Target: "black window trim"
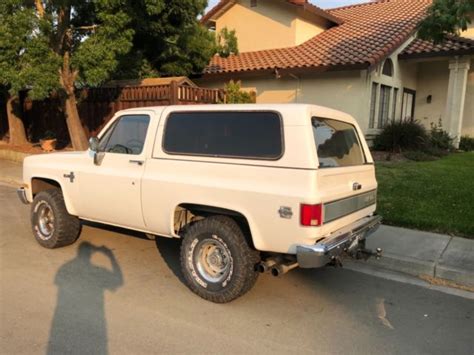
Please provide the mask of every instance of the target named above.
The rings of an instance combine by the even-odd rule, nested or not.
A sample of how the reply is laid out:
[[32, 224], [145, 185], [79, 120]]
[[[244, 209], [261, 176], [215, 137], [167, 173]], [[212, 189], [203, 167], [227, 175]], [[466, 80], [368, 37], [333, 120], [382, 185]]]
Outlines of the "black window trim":
[[[319, 161], [319, 156], [317, 152], [317, 142], [313, 139], [315, 145], [316, 151], [316, 156], [318, 160], [318, 164], [317, 169], [333, 169], [348, 168], [352, 168], [359, 167], [367, 165], [373, 165], [373, 163], [368, 161], [365, 150], [362, 143], [357, 127], [351, 123], [336, 118], [317, 116], [313, 116], [312, 115], [311, 120], [313, 120], [313, 118], [327, 120], [325, 119], [332, 120], [342, 122], [352, 126], [356, 134], [357, 139], [361, 150], [364, 161], [364, 163], [362, 164], [353, 165], [345, 166], [333, 166], [321, 167]], [[311, 121], [311, 126], [313, 130], [313, 125]]]
[[[161, 145], [162, 151], [169, 155], [178, 156], [201, 157], [219, 158], [226, 159], [256, 160], [267, 161], [278, 161], [283, 157], [285, 153], [285, 149], [284, 128], [282, 116], [280, 112], [275, 110], [176, 110], [168, 113], [165, 119], [164, 127], [163, 132], [161, 139]], [[164, 144], [168, 121], [172, 113], [181, 113], [179, 112], [186, 113], [243, 113], [274, 113], [278, 117], [280, 125], [281, 148], [281, 152], [279, 156], [274, 157], [270, 158], [259, 157], [245, 156], [247, 157], [239, 156], [227, 155], [213, 154], [215, 155], [207, 154], [183, 153], [173, 152], [166, 150]]]
[[[99, 145], [100, 143], [100, 139], [107, 134], [108, 131], [111, 130], [111, 133], [108, 138], [106, 143], [105, 144], [106, 147], [119, 121], [123, 118], [129, 116], [147, 116], [149, 120], [149, 121], [142, 150], [139, 154], [136, 154], [136, 156], [140, 156], [144, 154], [145, 150], [145, 146], [148, 134], [149, 134], [149, 130], [151, 121], [151, 115], [149, 114], [135, 113], [134, 114], [130, 113], [129, 114], [125, 114], [118, 116], [104, 132], [104, 133], [100, 135], [99, 140]], [[132, 154], [113, 153], [111, 154], [130, 155], [134, 155]], [[111, 153], [104, 150], [103, 153]]]

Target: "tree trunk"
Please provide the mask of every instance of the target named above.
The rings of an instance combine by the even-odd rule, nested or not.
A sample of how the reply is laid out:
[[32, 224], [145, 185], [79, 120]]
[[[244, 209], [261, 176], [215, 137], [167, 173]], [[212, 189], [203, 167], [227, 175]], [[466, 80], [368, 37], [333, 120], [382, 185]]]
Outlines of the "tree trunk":
[[19, 110], [19, 106], [20, 106], [18, 97], [14, 96], [10, 96], [7, 100], [7, 112], [9, 131], [9, 135], [10, 139], [9, 140], [10, 144], [24, 144], [28, 143], [26, 136], [25, 129], [23, 122], [18, 115]]
[[66, 121], [71, 142], [74, 150], [78, 150], [82, 151], [88, 149], [88, 141], [79, 116], [76, 99], [73, 91], [73, 94], [68, 93], [65, 102]]
[[88, 146], [88, 141], [79, 116], [74, 90], [74, 84], [77, 73], [71, 71], [69, 64], [69, 54], [67, 51], [63, 59], [63, 67], [60, 73], [60, 81], [66, 93], [65, 105], [66, 121], [71, 142], [74, 150], [87, 150]]

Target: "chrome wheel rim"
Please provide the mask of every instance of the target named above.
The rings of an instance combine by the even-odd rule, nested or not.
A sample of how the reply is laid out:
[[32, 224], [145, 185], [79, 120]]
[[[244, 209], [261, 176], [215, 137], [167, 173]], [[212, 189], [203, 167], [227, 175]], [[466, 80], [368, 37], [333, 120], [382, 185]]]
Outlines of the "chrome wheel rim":
[[195, 259], [196, 267], [203, 278], [209, 282], [215, 283], [220, 282], [226, 279], [230, 271], [232, 262], [230, 251], [224, 243], [217, 239], [213, 238], [214, 239], [206, 239], [200, 242], [197, 248], [197, 253]]
[[40, 233], [40, 238], [45, 240], [49, 239], [52, 235], [54, 231], [54, 214], [52, 209], [50, 205], [45, 202], [42, 202], [37, 211], [38, 215], [38, 226]]

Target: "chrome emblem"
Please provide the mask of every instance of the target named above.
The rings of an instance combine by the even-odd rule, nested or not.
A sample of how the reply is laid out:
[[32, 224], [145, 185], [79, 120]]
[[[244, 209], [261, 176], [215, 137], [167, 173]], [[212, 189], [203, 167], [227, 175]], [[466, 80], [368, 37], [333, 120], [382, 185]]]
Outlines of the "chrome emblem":
[[283, 206], [282, 205], [278, 211], [278, 212], [281, 218], [290, 219], [292, 218], [293, 213], [291, 207]]

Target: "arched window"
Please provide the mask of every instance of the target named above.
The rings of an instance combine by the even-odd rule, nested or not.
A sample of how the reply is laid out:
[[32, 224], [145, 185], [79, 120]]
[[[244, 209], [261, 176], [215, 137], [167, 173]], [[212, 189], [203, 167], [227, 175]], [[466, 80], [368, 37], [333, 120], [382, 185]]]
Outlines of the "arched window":
[[382, 71], [382, 74], [388, 76], [393, 76], [393, 63], [391, 59], [389, 58], [387, 58], [384, 63]]

